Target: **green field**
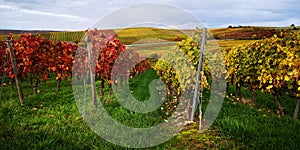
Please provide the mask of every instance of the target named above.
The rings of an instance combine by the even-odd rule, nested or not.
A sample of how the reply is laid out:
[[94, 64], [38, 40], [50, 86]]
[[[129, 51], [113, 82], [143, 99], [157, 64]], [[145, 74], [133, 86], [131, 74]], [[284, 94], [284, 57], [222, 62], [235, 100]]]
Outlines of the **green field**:
[[[0, 131], [1, 141], [0, 145], [1, 149], [102, 149], [128, 149], [109, 143], [102, 139], [89, 128], [84, 122], [77, 109], [72, 90], [69, 85], [69, 81], [64, 81], [60, 93], [56, 95], [56, 80], [52, 78], [45, 83], [41, 83], [38, 95], [34, 95], [28, 79], [25, 79], [22, 84], [25, 92], [26, 103], [22, 106], [18, 103], [18, 98], [15, 86], [5, 86], [3, 89], [3, 94], [0, 105]], [[188, 126], [184, 130], [169, 141], [160, 145], [147, 149], [193, 149], [206, 148], [229, 149], [244, 149], [248, 148], [261, 149], [299, 149], [300, 134], [300, 121], [291, 118], [292, 114], [292, 110], [286, 110], [287, 115], [283, 117], [276, 116], [276, 107], [271, 96], [257, 92], [258, 101], [261, 107], [260, 111], [251, 106], [248, 99], [250, 95], [249, 91], [243, 90], [245, 104], [239, 102], [234, 99], [226, 98], [221, 111], [213, 126], [207, 131], [203, 133], [198, 133], [198, 123], [194, 123]], [[117, 101], [114, 96], [107, 94], [101, 102], [109, 113], [116, 119], [122, 123], [132, 126], [148, 126], [160, 122], [163, 115], [161, 111], [144, 115], [133, 113], [122, 107]], [[135, 97], [140, 100], [149, 97], [148, 85], [152, 80], [157, 78], [156, 74], [153, 70], [149, 70], [144, 74], [130, 80], [130, 87]], [[295, 105], [289, 97], [284, 97], [284, 107]], [[209, 92], [205, 93], [205, 106]], [[231, 91], [234, 91], [234, 87], [230, 87]], [[104, 91], [108, 93], [107, 87]]]

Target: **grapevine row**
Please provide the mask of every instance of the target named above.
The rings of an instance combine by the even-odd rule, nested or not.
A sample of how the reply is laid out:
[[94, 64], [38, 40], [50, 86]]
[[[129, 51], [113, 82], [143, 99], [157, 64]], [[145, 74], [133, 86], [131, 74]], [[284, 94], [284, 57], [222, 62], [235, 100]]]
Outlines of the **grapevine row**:
[[[55, 73], [57, 82], [57, 93], [60, 87], [60, 82], [68, 76], [72, 76], [75, 54], [78, 53], [82, 53], [82, 55], [79, 54], [82, 60], [80, 60], [83, 65], [87, 60], [86, 54], [87, 52], [87, 48], [80, 45], [68, 42], [50, 40], [46, 38], [29, 34], [22, 34], [16, 41], [12, 35], [9, 35], [17, 62], [17, 66], [19, 71], [17, 76], [20, 78], [30, 77], [31, 83], [34, 89], [34, 93], [37, 94], [39, 84], [41, 80], [48, 80], [50, 74]], [[111, 71], [116, 60], [121, 52], [131, 53], [133, 57], [138, 64], [132, 69], [127, 67], [126, 71], [130, 71], [131, 74], [137, 74], [151, 67], [150, 63], [146, 60], [139, 63], [138, 62], [142, 60], [136, 52], [126, 50], [124, 45], [118, 40], [114, 39], [114, 37], [110, 36], [105, 37], [101, 31], [93, 30], [91, 31], [87, 31], [87, 35], [93, 36], [93, 43], [92, 47], [95, 65], [94, 68], [97, 78], [103, 82], [108, 81], [108, 83], [114, 83], [111, 81]], [[14, 78], [15, 75], [12, 69], [12, 65], [8, 54], [7, 41], [0, 41], [0, 55], [7, 58], [7, 60], [0, 58], [0, 70], [8, 74], [10, 78]], [[126, 66], [120, 66], [122, 68], [126, 68]], [[103, 93], [102, 89], [99, 90]]]
[[279, 35], [274, 35], [273, 37], [257, 41], [244, 46], [237, 46], [230, 50], [226, 56], [227, 74], [227, 81], [237, 86], [238, 88], [243, 87], [248, 87], [253, 95], [254, 101], [257, 107], [258, 107], [254, 93], [254, 90], [260, 90], [274, 95], [274, 99], [276, 103], [281, 115], [284, 115], [284, 112], [279, 100], [278, 99], [278, 95], [287, 93], [292, 96], [300, 99], [300, 37], [300, 33], [282, 33]]

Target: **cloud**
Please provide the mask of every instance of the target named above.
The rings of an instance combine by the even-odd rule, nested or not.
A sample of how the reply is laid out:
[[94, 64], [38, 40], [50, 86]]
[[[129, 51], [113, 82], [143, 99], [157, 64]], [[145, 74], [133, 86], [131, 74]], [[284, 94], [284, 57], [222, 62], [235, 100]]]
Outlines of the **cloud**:
[[300, 25], [300, 19], [296, 18], [288, 18], [290, 19], [275, 21], [268, 21], [252, 22], [248, 22], [248, 24], [259, 26], [271, 26], [278, 27], [278, 26], [282, 27], [286, 26], [290, 26], [291, 24]]
[[[142, 0], [138, 1], [134, 0], [125, 0], [121, 1], [117, 0], [67, 0], [63, 1], [59, 0], [49, 0], [45, 1], [35, 0], [24, 0], [20, 1], [16, 0], [0, 0], [0, 17], [1, 21], [0, 28], [32, 28], [55, 29], [61, 28], [75, 30], [83, 30], [89, 27], [91, 27], [101, 19], [122, 8], [145, 2], [160, 3], [172, 5], [189, 13], [197, 18], [202, 22], [209, 27], [226, 27], [229, 25], [252, 25], [287, 26], [293, 23], [297, 25], [299, 21], [300, 7], [300, 3], [296, 0], [219, 0], [193, 0], [189, 1], [175, 0]], [[167, 17], [163, 14], [158, 14], [159, 10], [158, 8], [148, 8], [152, 11], [146, 12], [149, 14], [143, 14], [144, 18], [140, 19], [148, 20], [144, 17], [150, 17], [154, 15], [160, 16], [161, 22], [168, 22], [170, 26], [181, 22], [183, 26], [192, 23], [174, 12], [169, 12], [165, 11], [165, 13], [176, 14], [173, 18]], [[125, 20], [125, 22], [136, 22], [139, 14], [138, 10], [136, 16], [135, 16], [133, 11], [131, 16], [117, 15], [108, 22], [107, 22], [102, 25], [117, 23], [118, 17], [122, 16], [121, 20]], [[21, 22], [26, 19], [26, 23]], [[118, 26], [121, 24], [116, 24], [113, 26]], [[19, 22], [15, 24], [11, 22]]]
[[52, 12], [48, 12], [33, 10], [24, 9], [14, 6], [4, 5], [0, 5], [0, 9], [4, 9], [16, 11], [20, 13], [24, 13], [37, 15], [46, 16], [59, 17], [69, 19], [80, 19], [80, 17], [72, 15], [65, 14], [61, 14]]
[[1, 13], [0, 19], [3, 20], [0, 25], [0, 28], [7, 29], [29, 29], [52, 30], [82, 30], [88, 27], [85, 25], [88, 20], [86, 18], [79, 16], [71, 14], [65, 13], [61, 13], [53, 11], [48, 11], [33, 9], [26, 9], [16, 5], [0, 4], [0, 15]]
[[[168, 5], [164, 5], [155, 3], [144, 3], [146, 4], [133, 5], [128, 7], [122, 8], [104, 17], [97, 23], [95, 27], [103, 29], [107, 29], [127, 27], [143, 25], [144, 27], [147, 23], [148, 25], [163, 26], [171, 26], [175, 28], [194, 28], [195, 25], [200, 26], [201, 24], [198, 19], [193, 16], [185, 11], [177, 7]], [[193, 26], [190, 25], [193, 24]]]
[[[261, 1], [254, 0], [244, 3], [232, 0], [231, 3], [229, 0], [228, 4], [221, 5], [216, 7], [217, 9], [210, 9], [214, 7], [203, 8], [195, 12], [196, 16], [201, 17], [209, 24], [216, 27], [225, 27], [229, 25], [229, 24], [234, 25], [238, 25], [242, 24], [247, 25], [259, 25], [263, 26], [267, 25], [272, 26], [285, 26], [290, 24], [293, 22], [286, 22], [288, 21], [293, 21], [289, 19], [299, 15], [299, 10], [295, 8], [299, 8], [299, 4], [292, 1], [287, 2], [283, 0], [281, 1], [265, 1], [261, 0]], [[284, 21], [288, 24], [283, 25]], [[224, 1], [220, 1], [221, 4]]]

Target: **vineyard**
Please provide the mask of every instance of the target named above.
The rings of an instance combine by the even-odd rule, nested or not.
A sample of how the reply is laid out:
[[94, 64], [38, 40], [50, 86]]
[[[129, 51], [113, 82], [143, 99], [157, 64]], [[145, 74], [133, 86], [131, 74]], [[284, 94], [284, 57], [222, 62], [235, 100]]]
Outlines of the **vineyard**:
[[[16, 61], [18, 72], [14, 72], [7, 39], [0, 41], [0, 74], [3, 78], [2, 86], [3, 90], [0, 112], [1, 121], [0, 126], [4, 129], [0, 134], [5, 142], [0, 145], [5, 148], [12, 147], [17, 149], [23, 146], [30, 148], [46, 148], [53, 144], [57, 148], [90, 148], [94, 147], [109, 148], [121, 148], [103, 140], [95, 141], [96, 136], [85, 124], [76, 107], [72, 93], [73, 82], [82, 79], [86, 73], [92, 74], [95, 81], [94, 86], [99, 90], [93, 92], [100, 100], [94, 97], [93, 104], [98, 108], [98, 103], [102, 103], [113, 116], [122, 123], [136, 127], [147, 127], [162, 122], [172, 114], [178, 105], [179, 99], [184, 99], [186, 107], [190, 113], [192, 91], [195, 87], [195, 79], [200, 53], [199, 42], [203, 31], [197, 31], [190, 37], [183, 36], [182, 32], [167, 30], [158, 30], [154, 28], [145, 28], [146, 36], [137, 36], [136, 29], [116, 30], [101, 31], [96, 29], [76, 32], [59, 32], [40, 34], [24, 34], [8, 36]], [[242, 32], [237, 29], [228, 29], [236, 32], [214, 31], [219, 39], [240, 39], [229, 41], [207, 41], [200, 80], [200, 88], [204, 96], [204, 110], [208, 104], [213, 82], [220, 86], [224, 86], [221, 80], [226, 79], [226, 97], [220, 114], [210, 129], [202, 134], [198, 133], [196, 123], [190, 125], [170, 141], [156, 147], [158, 149], [187, 148], [235, 148], [239, 149], [256, 148], [270, 148], [280, 149], [284, 148], [299, 149], [299, 131], [300, 123], [298, 118], [300, 103], [300, 32], [281, 31], [273, 29], [260, 29], [252, 28]], [[153, 113], [147, 114], [134, 113], [123, 108], [116, 99], [116, 93], [122, 89], [125, 83], [129, 83], [131, 93], [141, 101], [150, 97], [148, 86], [153, 79], [160, 79], [166, 86], [166, 97], [161, 107]], [[140, 56], [139, 52], [124, 45], [131, 44], [142, 39], [155, 38], [153, 37], [178, 42], [175, 46], [171, 47], [159, 58], [148, 60]], [[26, 120], [30, 122], [18, 128], [17, 123], [11, 126], [4, 121], [12, 122], [9, 117], [25, 120], [22, 116], [15, 116], [12, 111], [22, 112], [25, 117], [34, 116], [35, 120]], [[16, 104], [15, 78], [21, 79], [25, 94], [25, 101], [21, 101], [21, 106]], [[22, 145], [17, 141], [35, 132], [43, 132], [29, 139], [33, 141], [38, 139], [45, 140], [36, 146], [29, 142]], [[59, 125], [73, 124], [69, 128], [51, 128], [47, 122], [54, 118], [54, 124]], [[58, 134], [50, 133], [47, 129], [66, 133], [65, 138], [69, 138], [71, 141], [64, 139]], [[27, 131], [22, 135], [16, 135], [15, 129]], [[53, 106], [56, 112], [64, 112], [53, 115], [54, 111], [46, 107]], [[16, 107], [16, 110], [9, 110], [5, 107]], [[71, 135], [68, 130], [73, 131], [75, 135]], [[47, 139], [48, 134], [53, 139]], [[82, 140], [85, 144], [77, 143]], [[85, 137], [93, 140], [89, 142]], [[218, 49], [219, 44], [223, 49]], [[42, 128], [38, 129], [39, 123]]]
[[[169, 41], [179, 41], [187, 37], [182, 31], [169, 29], [162, 29], [156, 28], [145, 27], [141, 28], [129, 28], [110, 30], [101, 30], [102, 32], [113, 35], [124, 44], [127, 45], [140, 41], [140, 40], [153, 38], [157, 39], [161, 39]], [[15, 39], [18, 39], [21, 34], [34, 34], [32, 35], [43, 37], [50, 40], [61, 41], [66, 41], [70, 42], [77, 43], [81, 42], [85, 35], [85, 31], [67, 31], [61, 32], [47, 31], [41, 32], [43, 31], [32, 31], [32, 33], [29, 32], [31, 31], [9, 31], [5, 32], [2, 33], [2, 35], [0, 31], [0, 40], [4, 40], [7, 38], [7, 34], [11, 33], [15, 33], [14, 36]]]

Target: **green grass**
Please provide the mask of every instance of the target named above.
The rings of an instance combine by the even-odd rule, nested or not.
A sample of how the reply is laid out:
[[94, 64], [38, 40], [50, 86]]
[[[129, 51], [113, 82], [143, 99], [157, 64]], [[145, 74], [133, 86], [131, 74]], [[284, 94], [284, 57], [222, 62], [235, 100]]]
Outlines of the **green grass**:
[[[300, 129], [300, 121], [292, 118], [293, 111], [296, 101], [288, 96], [283, 96], [279, 97], [282, 105], [285, 109], [286, 116], [280, 117], [277, 113], [277, 109], [272, 96], [262, 93], [258, 91], [255, 91], [260, 109], [258, 110], [251, 106], [237, 102], [236, 100], [226, 98], [221, 112], [218, 119], [216, 120], [215, 125], [221, 130], [223, 134], [228, 135], [229, 138], [235, 141], [245, 144], [250, 147], [257, 149], [300, 149], [300, 135], [299, 137]], [[252, 98], [250, 93], [247, 89], [243, 89], [243, 95], [247, 100]], [[232, 93], [234, 91], [234, 87], [232, 85], [230, 88]], [[229, 108], [231, 109], [224, 109]]]
[[[33, 95], [33, 90], [30, 85], [28, 80], [25, 79], [22, 83], [24, 90], [26, 102], [22, 107], [19, 103], [15, 85], [12, 90], [11, 87], [7, 86], [3, 88], [4, 93], [0, 103], [0, 134], [1, 140], [0, 145], [1, 149], [130, 149], [115, 145], [104, 140], [92, 131], [83, 120], [77, 109], [73, 93], [68, 81], [62, 82], [62, 88], [59, 94], [56, 96], [56, 82], [53, 76], [47, 83], [41, 82], [39, 87], [40, 93], [37, 95]], [[195, 149], [204, 148], [209, 149], [213, 148], [222, 149], [245, 149], [249, 148], [260, 149], [300, 149], [300, 121], [293, 119], [289, 116], [293, 108], [288, 109], [292, 104], [288, 103], [290, 99], [286, 96], [283, 105], [286, 109], [287, 117], [279, 117], [272, 112], [276, 111], [276, 107], [271, 96], [257, 92], [257, 96], [259, 100], [259, 105], [263, 108], [259, 111], [248, 105], [240, 103], [233, 99], [225, 98], [224, 104], [218, 117], [211, 128], [207, 131], [203, 133], [198, 132], [198, 124], [196, 123], [190, 125], [169, 141], [157, 146], [146, 149]], [[104, 90], [106, 94], [104, 98], [101, 102], [113, 118], [124, 124], [135, 127], [148, 127], [163, 121], [163, 112], [157, 111], [147, 114], [140, 114], [131, 112], [120, 105], [116, 100], [114, 95], [108, 95], [109, 89], [105, 88]], [[148, 85], [152, 80], [158, 78], [153, 70], [149, 70], [144, 74], [133, 78], [129, 83], [132, 93], [137, 99], [142, 101], [149, 98]], [[247, 98], [250, 96], [248, 90], [243, 90], [243, 96]], [[209, 95], [209, 90], [203, 94]], [[209, 101], [205, 98], [205, 105]], [[270, 114], [266, 109], [271, 109]], [[230, 90], [233, 91], [233, 86]]]
[[280, 118], [275, 115], [270, 114], [265, 112], [260, 112], [255, 109], [239, 103], [233, 103], [227, 99], [223, 107], [223, 108], [227, 108], [231, 107], [231, 109], [227, 109], [222, 111], [215, 123], [215, 125], [221, 130], [224, 135], [228, 135], [229, 138], [237, 142], [240, 142], [252, 148], [259, 149], [299, 149], [300, 147], [299, 141], [300, 139], [299, 135], [300, 131], [299, 127], [300, 125], [299, 121], [293, 119], [289, 117]]
[[[15, 85], [12, 90], [10, 86], [5, 86], [3, 89], [3, 96], [0, 105], [0, 134], [1, 140], [0, 145], [1, 149], [129, 149], [127, 148], [121, 147], [105, 141], [92, 131], [83, 120], [77, 109], [73, 93], [68, 81], [62, 82], [62, 87], [60, 93], [56, 96], [56, 82], [53, 76], [47, 83], [41, 82], [38, 95], [33, 95], [33, 90], [27, 79], [23, 80], [22, 85], [24, 90], [26, 102], [22, 107], [19, 103]], [[148, 127], [158, 123], [163, 120], [161, 117], [161, 111], [157, 111], [147, 114], [143, 114], [133, 113], [122, 107], [117, 101], [114, 96], [106, 94], [102, 103], [113, 118], [124, 124], [135, 127]], [[148, 91], [148, 85], [152, 80], [157, 78], [155, 72], [150, 70], [143, 75], [135, 78], [130, 82], [130, 88], [134, 91], [133, 94], [137, 99], [142, 100], [147, 98], [151, 95]], [[175, 137], [167, 142], [157, 146], [147, 149], [168, 149], [180, 147], [179, 141], [188, 141], [188, 139]], [[201, 146], [213, 147], [213, 143], [208, 143]], [[105, 93], [109, 92], [109, 88], [105, 88]], [[214, 136], [206, 140], [214, 140]], [[198, 137], [202, 137], [202, 134], [198, 133]], [[218, 135], [218, 139], [222, 139], [220, 135]]]

